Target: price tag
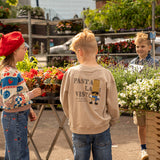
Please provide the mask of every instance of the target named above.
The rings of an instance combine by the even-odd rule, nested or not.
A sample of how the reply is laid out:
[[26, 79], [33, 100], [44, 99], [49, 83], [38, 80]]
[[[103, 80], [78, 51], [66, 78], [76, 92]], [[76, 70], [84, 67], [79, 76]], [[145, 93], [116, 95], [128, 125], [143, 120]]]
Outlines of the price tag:
[[147, 35], [149, 36], [148, 39], [153, 40], [157, 39], [156, 38], [156, 31], [152, 31], [154, 32], [151, 32]]

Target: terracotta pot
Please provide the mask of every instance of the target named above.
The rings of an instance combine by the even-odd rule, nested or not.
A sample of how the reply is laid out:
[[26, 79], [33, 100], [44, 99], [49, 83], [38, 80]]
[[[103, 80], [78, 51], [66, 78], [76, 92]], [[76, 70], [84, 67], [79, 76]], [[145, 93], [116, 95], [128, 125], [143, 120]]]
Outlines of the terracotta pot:
[[34, 55], [39, 54], [39, 49], [33, 49], [32, 52]]

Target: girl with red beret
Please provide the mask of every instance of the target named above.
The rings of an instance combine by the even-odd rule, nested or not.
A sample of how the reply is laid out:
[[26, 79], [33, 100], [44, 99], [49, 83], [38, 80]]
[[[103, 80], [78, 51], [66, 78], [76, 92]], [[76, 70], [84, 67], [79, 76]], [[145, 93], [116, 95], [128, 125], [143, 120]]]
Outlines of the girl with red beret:
[[6, 145], [5, 148], [5, 160], [29, 160], [29, 151], [27, 143], [27, 133], [28, 115], [31, 121], [36, 120], [36, 115], [31, 107], [32, 99], [42, 94], [41, 88], [36, 88], [31, 91], [29, 91], [23, 78], [19, 72], [16, 67], [16, 63], [23, 60], [25, 55], [26, 51], [25, 43], [21, 33], [16, 31], [6, 34], [7, 35], [0, 34], [1, 37], [0, 42], [0, 56], [5, 56], [0, 66], [0, 108], [4, 109], [2, 110], [1, 120], [4, 132]]

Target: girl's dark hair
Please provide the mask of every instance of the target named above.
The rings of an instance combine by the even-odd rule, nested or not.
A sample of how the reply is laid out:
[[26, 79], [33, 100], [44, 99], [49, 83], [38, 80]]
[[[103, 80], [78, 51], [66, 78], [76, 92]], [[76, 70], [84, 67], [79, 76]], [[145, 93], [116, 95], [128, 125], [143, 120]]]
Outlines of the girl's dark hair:
[[13, 53], [5, 57], [2, 61], [0, 65], [0, 70], [5, 66], [10, 65], [8, 66], [12, 66], [14, 63], [14, 54]]

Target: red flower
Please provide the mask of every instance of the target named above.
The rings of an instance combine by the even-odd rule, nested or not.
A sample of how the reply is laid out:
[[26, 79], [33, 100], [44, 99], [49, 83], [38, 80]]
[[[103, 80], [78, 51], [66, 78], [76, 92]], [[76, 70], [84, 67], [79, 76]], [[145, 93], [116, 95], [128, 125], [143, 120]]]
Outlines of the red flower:
[[35, 75], [39, 74], [38, 73], [38, 71], [34, 69], [32, 69], [29, 71]]
[[46, 72], [45, 74], [44, 72], [45, 78], [46, 79], [51, 77], [51, 75], [50, 74]]
[[40, 96], [45, 97], [46, 96], [46, 92], [45, 92]]
[[62, 80], [64, 75], [65, 74], [61, 73], [57, 75], [57, 79], [60, 80]]

